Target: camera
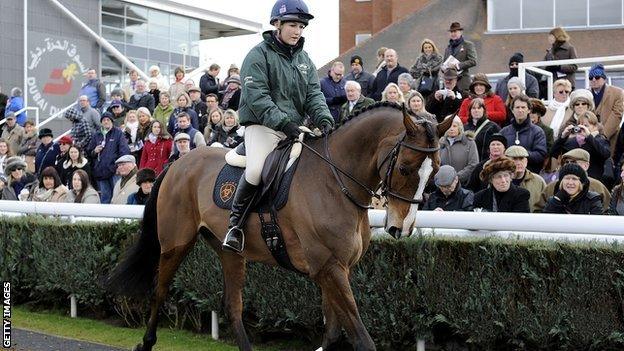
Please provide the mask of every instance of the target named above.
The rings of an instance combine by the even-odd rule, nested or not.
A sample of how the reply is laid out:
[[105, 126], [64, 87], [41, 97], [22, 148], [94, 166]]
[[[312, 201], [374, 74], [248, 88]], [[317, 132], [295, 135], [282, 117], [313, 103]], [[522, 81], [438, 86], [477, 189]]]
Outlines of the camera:
[[579, 126], [574, 126], [572, 130], [572, 133], [576, 134], [581, 132], [582, 130], [583, 129]]

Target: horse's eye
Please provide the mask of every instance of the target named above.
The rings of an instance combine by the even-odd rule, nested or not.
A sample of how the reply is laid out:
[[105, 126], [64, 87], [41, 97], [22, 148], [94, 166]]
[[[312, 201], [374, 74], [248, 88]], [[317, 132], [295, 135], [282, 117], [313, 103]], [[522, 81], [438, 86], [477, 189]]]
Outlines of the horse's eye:
[[410, 174], [411, 172], [410, 168], [408, 166], [401, 164], [403, 165], [399, 165], [398, 170], [399, 168], [399, 171], [402, 176], [406, 176]]

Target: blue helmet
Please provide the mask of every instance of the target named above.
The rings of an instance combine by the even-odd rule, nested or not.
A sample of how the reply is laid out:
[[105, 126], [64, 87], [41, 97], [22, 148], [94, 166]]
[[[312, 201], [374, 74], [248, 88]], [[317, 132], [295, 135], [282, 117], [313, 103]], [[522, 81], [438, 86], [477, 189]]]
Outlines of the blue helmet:
[[302, 23], [306, 25], [309, 23], [307, 22], [315, 17], [310, 14], [307, 6], [304, 1], [300, 0], [277, 0], [273, 7], [271, 14], [270, 24], [273, 25], [277, 20], [284, 21], [294, 21]]

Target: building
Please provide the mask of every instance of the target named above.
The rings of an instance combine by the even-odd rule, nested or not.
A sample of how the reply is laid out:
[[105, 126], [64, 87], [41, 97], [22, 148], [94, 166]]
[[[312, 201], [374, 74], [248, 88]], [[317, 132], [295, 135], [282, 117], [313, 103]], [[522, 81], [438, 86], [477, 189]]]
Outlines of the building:
[[[157, 65], [165, 76], [172, 74], [175, 67], [184, 65], [188, 71], [200, 65], [198, 44], [200, 40], [257, 33], [263, 29], [261, 24], [210, 11], [198, 6], [190, 6], [170, 0], [21, 0], [17, 1], [3, 1], [0, 27], [4, 40], [1, 48], [0, 83], [6, 92], [15, 86], [24, 88], [24, 94], [29, 106], [38, 107], [42, 118], [49, 116], [74, 102], [84, 80], [83, 75], [88, 68], [95, 68], [109, 90], [122, 84], [127, 77], [130, 61], [146, 74], [150, 65]], [[109, 44], [117, 50], [108, 49]]]

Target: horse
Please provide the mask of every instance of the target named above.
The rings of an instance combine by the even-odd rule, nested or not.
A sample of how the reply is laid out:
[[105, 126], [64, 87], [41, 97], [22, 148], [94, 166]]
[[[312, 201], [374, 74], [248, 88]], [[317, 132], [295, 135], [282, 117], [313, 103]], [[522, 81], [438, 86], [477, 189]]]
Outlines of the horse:
[[[344, 329], [354, 350], [363, 351], [376, 350], [375, 345], [360, 317], [350, 284], [350, 271], [366, 251], [370, 243], [371, 233], [367, 211], [375, 189], [379, 189], [386, 199], [387, 215], [384, 229], [395, 237], [409, 235], [414, 227], [417, 204], [421, 202], [424, 185], [439, 165], [438, 138], [451, 126], [452, 118], [448, 118], [439, 124], [412, 116], [399, 106], [391, 103], [379, 103], [358, 113], [324, 139], [310, 140], [301, 153], [286, 205], [277, 214], [289, 257], [293, 266], [320, 286], [325, 327], [322, 344], [323, 350], [337, 349]], [[242, 296], [246, 260], [277, 265], [260, 234], [259, 217], [250, 217], [246, 225], [246, 248], [241, 254], [222, 250], [221, 245], [227, 230], [229, 212], [216, 206], [212, 196], [212, 185], [224, 163], [225, 149], [207, 147], [196, 149], [174, 163], [158, 177], [144, 211], [144, 215], [138, 237], [108, 277], [107, 288], [113, 293], [131, 296], [151, 296], [149, 319], [143, 339], [133, 350], [150, 351], [155, 343], [159, 312], [177, 270], [200, 236], [206, 240], [219, 256], [224, 280], [224, 304], [240, 351], [253, 350], [242, 321]]]

